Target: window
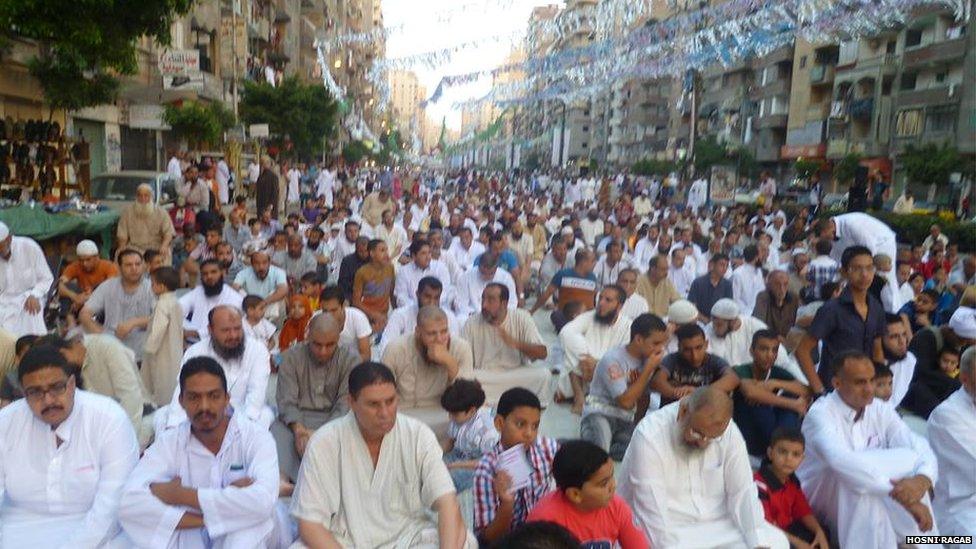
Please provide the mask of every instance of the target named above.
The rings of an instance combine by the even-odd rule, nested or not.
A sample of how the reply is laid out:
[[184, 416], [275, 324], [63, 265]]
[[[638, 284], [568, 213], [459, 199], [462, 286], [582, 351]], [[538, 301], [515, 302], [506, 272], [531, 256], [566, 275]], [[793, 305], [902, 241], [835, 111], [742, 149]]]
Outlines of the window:
[[935, 74], [935, 81], [938, 83], [943, 83], [945, 82], [948, 75], [948, 72], [940, 72]]
[[802, 69], [806, 67], [807, 61], [807, 56], [803, 55], [805, 56], [801, 56], [800, 61], [800, 68]]
[[917, 74], [913, 73], [904, 73], [902, 76], [900, 89], [903, 91], [911, 91], [916, 88]]
[[582, 125], [582, 131], [584, 132], [588, 132], [589, 130], [589, 126], [584, 125], [583, 127]]
[[899, 112], [896, 118], [896, 135], [899, 137], [905, 137], [916, 136], [920, 134], [922, 128], [923, 114], [920, 109], [915, 109], [911, 110], [906, 110]]
[[892, 54], [896, 53], [896, 48], [897, 44], [896, 41], [888, 41], [886, 47], [886, 53], [888, 54]]
[[585, 148], [584, 149], [588, 148], [588, 143], [586, 142], [582, 142], [581, 144], [581, 148]]
[[923, 33], [923, 29], [909, 29], [906, 33], [905, 43], [905, 47], [908, 48], [916, 47], [920, 45], [922, 40]]
[[935, 133], [952, 132], [955, 128], [955, 121], [957, 117], [957, 112], [951, 108], [936, 108], [929, 111], [925, 117], [925, 129], [926, 133]]

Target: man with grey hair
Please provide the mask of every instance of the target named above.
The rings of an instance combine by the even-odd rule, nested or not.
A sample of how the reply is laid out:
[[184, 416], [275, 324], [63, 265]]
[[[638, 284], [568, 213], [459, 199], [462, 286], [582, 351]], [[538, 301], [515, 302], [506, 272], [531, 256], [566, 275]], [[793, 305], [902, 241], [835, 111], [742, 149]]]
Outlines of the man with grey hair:
[[687, 397], [648, 414], [637, 426], [625, 455], [620, 476], [620, 494], [631, 506], [637, 526], [643, 530], [654, 547], [765, 547], [786, 549], [789, 545], [784, 533], [765, 521], [743, 437], [732, 421], [733, 402], [727, 393], [707, 386], [697, 389]]
[[927, 436], [938, 463], [939, 478], [935, 486], [935, 496], [933, 500], [934, 514], [942, 532], [954, 535], [976, 536], [976, 435], [976, 347], [971, 346], [961, 355], [959, 376], [962, 386], [945, 401], [935, 408], [928, 420]]
[[470, 345], [466, 340], [450, 335], [448, 317], [438, 306], [431, 305], [419, 308], [415, 332], [404, 336], [390, 343], [383, 353], [382, 362], [391, 368], [397, 378], [397, 387], [403, 412], [427, 423], [440, 435], [447, 424], [447, 416], [439, 403], [444, 390], [459, 377], [471, 379], [473, 375], [473, 353]]
[[774, 270], [766, 277], [766, 289], [759, 293], [756, 298], [752, 316], [766, 324], [769, 329], [776, 333], [782, 344], [795, 323], [800, 302], [799, 295], [789, 290], [789, 276], [787, 272], [782, 270]]
[[281, 474], [291, 481], [297, 480], [299, 466], [307, 444], [313, 433], [324, 424], [348, 412], [348, 378], [351, 371], [360, 361], [359, 355], [350, 348], [339, 345], [340, 329], [335, 319], [329, 314], [318, 314], [309, 322], [308, 333], [304, 342], [294, 345], [282, 354], [277, 377], [276, 399], [279, 418], [271, 425], [271, 432], [275, 439]]
[[121, 211], [116, 233], [117, 240], [116, 245], [116, 250], [134, 249], [142, 253], [150, 249], [157, 250], [164, 258], [164, 264], [168, 265], [172, 260], [171, 242], [175, 236], [175, 231], [172, 220], [168, 214], [154, 202], [153, 189], [147, 184], [141, 184], [136, 191], [135, 202], [127, 206]]

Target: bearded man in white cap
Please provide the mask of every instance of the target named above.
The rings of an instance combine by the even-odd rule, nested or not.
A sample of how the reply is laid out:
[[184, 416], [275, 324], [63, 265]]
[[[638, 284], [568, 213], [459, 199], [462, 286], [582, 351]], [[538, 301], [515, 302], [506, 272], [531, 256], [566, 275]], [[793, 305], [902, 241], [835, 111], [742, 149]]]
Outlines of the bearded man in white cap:
[[[705, 329], [709, 352], [724, 359], [731, 365], [740, 365], [752, 362], [751, 345], [754, 334], [760, 330], [768, 329], [767, 325], [754, 317], [740, 314], [739, 304], [734, 299], [722, 298], [714, 304], [711, 311], [711, 321]], [[804, 385], [809, 385], [808, 380], [797, 364], [780, 344], [775, 365], [785, 369]]]
[[37, 242], [30, 238], [14, 236], [5, 223], [0, 222], [0, 325], [18, 337], [26, 335], [42, 335], [48, 332], [42, 317], [47, 293], [53, 283], [54, 279], [43, 252]]
[[60, 297], [71, 301], [73, 311], [78, 311], [86, 302], [96, 287], [106, 280], [119, 275], [118, 267], [114, 262], [100, 258], [98, 247], [93, 241], [86, 239], [79, 242], [76, 247], [77, 260], [69, 264], [63, 271], [59, 280], [59, 293]]

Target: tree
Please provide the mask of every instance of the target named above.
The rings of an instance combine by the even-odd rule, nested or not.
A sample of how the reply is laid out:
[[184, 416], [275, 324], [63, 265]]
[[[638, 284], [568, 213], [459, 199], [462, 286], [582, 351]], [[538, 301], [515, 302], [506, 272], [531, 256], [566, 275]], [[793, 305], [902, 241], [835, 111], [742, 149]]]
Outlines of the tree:
[[203, 104], [187, 100], [180, 105], [171, 104], [164, 108], [163, 119], [177, 134], [186, 139], [191, 149], [200, 149], [206, 146], [216, 146], [220, 144], [223, 132], [234, 125], [235, 121], [234, 114], [220, 103]]
[[643, 176], [660, 175], [667, 174], [676, 169], [675, 165], [671, 162], [651, 159], [642, 159], [633, 164], [631, 168], [631, 173], [635, 175]]
[[363, 142], [356, 140], [345, 145], [342, 151], [342, 156], [346, 164], [353, 165], [358, 163], [363, 159], [370, 155], [371, 151]]
[[735, 163], [734, 158], [730, 157], [729, 153], [724, 145], [717, 142], [715, 138], [710, 136], [700, 140], [695, 143], [694, 158], [694, 164], [696, 172], [707, 173], [713, 165], [730, 165]]
[[833, 173], [835, 178], [839, 183], [844, 184], [850, 183], [854, 178], [862, 157], [859, 153], [849, 153], [835, 165]]
[[943, 185], [948, 183], [950, 174], [962, 170], [964, 166], [964, 162], [958, 150], [945, 143], [938, 145], [934, 143], [929, 143], [918, 147], [909, 143], [900, 160], [910, 181], [918, 184], [929, 185], [927, 184]]
[[136, 40], [144, 35], [163, 45], [169, 45], [169, 29], [175, 18], [189, 11], [194, 0], [89, 0], [81, 4], [74, 0], [8, 1], [0, 2], [0, 43], [17, 36], [37, 41], [39, 54], [28, 62], [29, 71], [39, 82], [53, 114], [55, 109], [75, 110], [114, 101], [119, 88], [118, 76], [134, 74], [138, 69]]
[[794, 169], [799, 179], [808, 181], [819, 173], [822, 168], [822, 163], [819, 161], [800, 158], [794, 163]]
[[245, 82], [239, 109], [242, 120], [247, 124], [268, 123], [272, 142], [283, 150], [287, 149], [287, 142], [291, 143], [293, 153], [297, 158], [308, 160], [321, 155], [326, 141], [336, 135], [338, 105], [323, 86], [304, 84], [294, 77], [284, 79], [277, 87], [265, 82]]

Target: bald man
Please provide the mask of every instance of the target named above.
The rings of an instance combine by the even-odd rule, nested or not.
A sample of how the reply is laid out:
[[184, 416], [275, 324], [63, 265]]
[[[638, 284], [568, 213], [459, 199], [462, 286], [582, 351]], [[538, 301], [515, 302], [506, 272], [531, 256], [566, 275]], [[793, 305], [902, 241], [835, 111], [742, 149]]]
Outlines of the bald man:
[[937, 535], [928, 494], [937, 480], [937, 461], [927, 441], [911, 432], [892, 406], [874, 398], [874, 364], [868, 356], [858, 351], [847, 351], [836, 356], [832, 362], [834, 391], [813, 403], [801, 427], [806, 440], [806, 456], [797, 473], [811, 506], [819, 517], [824, 517], [830, 530], [835, 533], [841, 547], [896, 547], [909, 535]]
[[783, 533], [765, 521], [749, 462], [745, 443], [738, 429], [732, 422], [732, 401], [727, 394], [713, 387], [702, 387], [686, 397], [647, 415], [636, 428], [624, 458], [620, 478], [620, 494], [632, 507], [636, 524], [642, 528], [654, 548], [702, 548], [706, 547], [786, 549], [790, 545]]
[[360, 357], [352, 348], [339, 345], [340, 329], [335, 319], [329, 314], [319, 314], [310, 321], [305, 341], [293, 346], [281, 355], [281, 363], [278, 371], [276, 395], [278, 418], [270, 429], [276, 441], [280, 472], [291, 481], [296, 480], [301, 459], [311, 435], [324, 424], [348, 412], [348, 378], [352, 368], [360, 362]]
[[[183, 357], [183, 364], [196, 356], [208, 356], [215, 359], [225, 371], [231, 403], [236, 412], [266, 428], [271, 425], [274, 415], [270, 408], [265, 404], [268, 380], [270, 376], [270, 353], [263, 342], [245, 335], [243, 331], [242, 312], [232, 306], [220, 305], [211, 310], [209, 316], [209, 335], [186, 350]], [[177, 385], [172, 402], [158, 411], [154, 418], [157, 431], [175, 427], [187, 419], [179, 400], [180, 390]]]
[[158, 250], [165, 259], [165, 264], [169, 264], [172, 258], [171, 242], [175, 236], [175, 230], [170, 216], [154, 202], [152, 188], [147, 184], [142, 184], [137, 188], [135, 202], [125, 207], [120, 214], [117, 230], [117, 250], [131, 248], [141, 252], [151, 249]]

